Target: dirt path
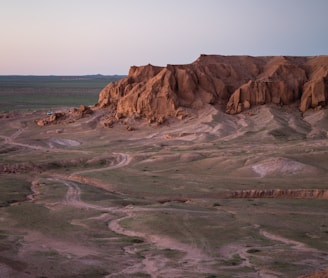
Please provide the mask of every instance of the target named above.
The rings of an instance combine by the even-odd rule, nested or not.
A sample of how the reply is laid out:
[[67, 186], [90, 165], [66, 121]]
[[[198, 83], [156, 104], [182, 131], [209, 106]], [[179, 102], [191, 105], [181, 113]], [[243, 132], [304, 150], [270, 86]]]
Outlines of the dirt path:
[[[132, 266], [122, 270], [118, 273], [114, 273], [108, 277], [116, 277], [120, 275], [132, 275], [138, 272], [145, 272], [151, 277], [165, 276], [180, 277], [187, 273], [211, 273], [215, 262], [203, 251], [192, 244], [186, 244], [169, 237], [160, 234], [156, 234], [152, 231], [136, 231], [125, 228], [121, 224], [123, 220], [133, 218], [139, 213], [159, 210], [158, 208], [126, 207], [122, 208], [114, 207], [105, 207], [87, 203], [82, 200], [81, 195], [81, 190], [79, 186], [79, 182], [85, 183], [93, 186], [95, 181], [91, 179], [87, 179], [80, 175], [88, 173], [97, 172], [115, 169], [126, 166], [130, 163], [131, 158], [128, 154], [120, 153], [115, 153], [116, 156], [115, 163], [107, 167], [74, 172], [68, 176], [52, 177], [57, 181], [63, 183], [68, 188], [64, 199], [65, 204], [81, 208], [97, 210], [108, 215], [116, 216], [117, 218], [108, 222], [108, 228], [112, 231], [119, 235], [140, 238], [144, 241], [144, 244], [149, 244], [156, 249], [150, 248], [148, 252], [143, 252], [141, 262], [136, 263]], [[221, 250], [223, 257], [228, 259], [235, 254], [239, 254], [243, 262], [237, 267], [254, 267], [249, 259], [248, 249], [244, 246], [236, 246], [230, 245]], [[318, 251], [308, 247], [304, 244], [296, 241], [290, 240], [263, 230], [259, 230], [264, 237], [290, 245], [295, 249], [301, 252], [309, 252], [313, 253]], [[177, 259], [173, 260], [164, 255], [163, 250], [173, 250], [177, 251], [182, 255]], [[140, 247], [133, 244], [124, 248], [125, 252], [129, 254], [137, 255], [139, 251]], [[265, 277], [276, 277], [274, 273], [264, 268], [255, 269], [259, 275], [265, 275]], [[183, 212], [177, 209], [167, 208], [167, 210], [172, 210]]]
[[[121, 208], [113, 207], [106, 207], [90, 204], [81, 200], [81, 190], [78, 185], [78, 184], [69, 180], [55, 179], [57, 182], [61, 182], [66, 185], [68, 189], [65, 195], [64, 201], [66, 205], [70, 205], [75, 207], [95, 210], [109, 213], [113, 215], [124, 215], [108, 222], [108, 228], [112, 231], [120, 235], [141, 238], [148, 244], [154, 245], [159, 250], [173, 250], [180, 251], [183, 255], [181, 259], [177, 262], [180, 266], [179, 269], [167, 266], [172, 264], [170, 259], [164, 255], [158, 254], [153, 256], [151, 253], [144, 255], [144, 258], [141, 264], [136, 264], [135, 266], [122, 270], [119, 274], [132, 274], [141, 271], [146, 271], [146, 273], [152, 277], [158, 277], [158, 275], [167, 275], [170, 271], [173, 276], [179, 272], [181, 276], [186, 271], [201, 273], [207, 273], [211, 272], [211, 265], [213, 261], [211, 258], [198, 248], [191, 245], [182, 243], [172, 238], [157, 234], [135, 231], [124, 228], [120, 225], [120, 222], [126, 219], [133, 218], [138, 213], [146, 211], [150, 212], [160, 210], [156, 208], [155, 209], [128, 207]], [[137, 250], [132, 246], [128, 246], [124, 251], [130, 254], [136, 254]], [[113, 277], [118, 274], [117, 272]]]
[[5, 144], [10, 145], [18, 146], [21, 147], [34, 150], [38, 150], [47, 152], [60, 153], [65, 153], [69, 152], [74, 153], [83, 153], [87, 154], [91, 152], [80, 150], [74, 150], [62, 149], [47, 147], [39, 146], [30, 144], [15, 142], [15, 138], [16, 140], [24, 131], [27, 128], [23, 127], [21, 128], [20, 128], [15, 132], [11, 135], [9, 136], [0, 135], [0, 139], [1, 137], [3, 139]]
[[7, 144], [15, 144], [14, 141], [19, 135], [23, 133], [26, 128], [27, 127], [22, 127], [20, 128], [15, 132], [9, 136], [0, 135], [0, 138], [3, 138], [6, 145]]
[[319, 250], [312, 248], [301, 242], [300, 242], [283, 237], [279, 235], [274, 234], [264, 230], [260, 230], [260, 234], [265, 237], [269, 239], [274, 241], [278, 241], [283, 243], [287, 245], [292, 245], [290, 246], [300, 252], [320, 252]]
[[179, 265], [179, 270], [171, 268], [167, 265], [170, 261], [168, 258], [162, 255], [155, 256], [146, 255], [143, 261], [144, 267], [148, 274], [152, 277], [157, 277], [162, 275], [167, 276], [170, 271], [172, 275], [177, 274], [176, 271], [181, 271], [180, 275], [189, 271], [196, 273], [210, 273], [212, 269], [213, 260], [201, 250], [191, 244], [186, 244], [169, 237], [163, 235], [151, 233], [133, 231], [122, 227], [119, 223], [126, 219], [133, 218], [137, 212], [146, 211], [153, 211], [158, 209], [152, 209], [124, 208], [118, 211], [127, 215], [108, 222], [108, 228], [118, 234], [133, 237], [141, 238], [147, 242], [153, 244], [159, 250], [174, 250], [179, 251], [183, 254], [182, 258], [176, 261]]
[[57, 178], [49, 178], [49, 180], [53, 180], [60, 183], [64, 184], [67, 188], [67, 191], [64, 197], [63, 201], [65, 205], [68, 205], [73, 206], [78, 208], [91, 209], [99, 211], [106, 211], [114, 213], [116, 212], [116, 208], [99, 206], [97, 205], [87, 203], [82, 200], [81, 195], [81, 190], [78, 184], [79, 183], [74, 182], [74, 181]]
[[[83, 208], [92, 209], [117, 215], [124, 215], [109, 222], [108, 227], [110, 230], [120, 235], [142, 238], [146, 243], [156, 246], [157, 249], [176, 250], [182, 252], [183, 256], [178, 262], [182, 267], [178, 270], [177, 269], [168, 267], [171, 260], [164, 255], [159, 254], [154, 256], [150, 254], [145, 256], [142, 261], [142, 265], [135, 265], [134, 267], [123, 270], [121, 274], [132, 274], [138, 272], [139, 269], [145, 271], [152, 277], [158, 277], [159, 274], [167, 275], [170, 271], [173, 276], [177, 274], [177, 270], [181, 274], [185, 271], [190, 271], [200, 273], [206, 273], [211, 272], [211, 268], [210, 264], [213, 263], [212, 259], [199, 249], [191, 245], [182, 243], [172, 238], [165, 236], [151, 233], [139, 232], [123, 228], [119, 223], [125, 219], [134, 217], [136, 213], [146, 211], [153, 211], [152, 209], [138, 208], [119, 208], [98, 206], [84, 202], [81, 198], [81, 190], [74, 179], [82, 179], [79, 175], [89, 173], [115, 169], [126, 166], [130, 163], [131, 158], [128, 154], [120, 153], [114, 153], [117, 157], [117, 163], [108, 167], [75, 172], [67, 177], [51, 177], [55, 180], [64, 184], [68, 189], [65, 195], [65, 204], [71, 205], [76, 207]], [[136, 252], [133, 247], [128, 247], [124, 250], [131, 254]]]
[[83, 174], [98, 172], [111, 170], [126, 166], [131, 162], [132, 158], [129, 154], [121, 153], [113, 153], [116, 157], [116, 162], [111, 165], [107, 167], [98, 168], [79, 171], [73, 172], [71, 175], [52, 173], [46, 173], [50, 178], [55, 179], [63, 183], [67, 186], [72, 186], [69, 182], [82, 183], [87, 184], [105, 190], [114, 194], [125, 195], [121, 193], [117, 192], [112, 188], [110, 184], [97, 179], [83, 176]]
[[[256, 271], [259, 276], [257, 277], [266, 277], [270, 278], [281, 277], [284, 275], [283, 274], [269, 269], [264, 266], [256, 266], [251, 263], [250, 258], [255, 255], [247, 252], [250, 248], [250, 247], [246, 245], [236, 244], [232, 243], [223, 247], [220, 251], [221, 255], [225, 258], [229, 259], [233, 258], [234, 255], [238, 254], [242, 260], [241, 264], [238, 265], [238, 267], [247, 267], [252, 268]], [[317, 257], [324, 262], [326, 254], [319, 250], [312, 248], [301, 242], [289, 239], [273, 233], [266, 231], [262, 229], [257, 225], [255, 225], [255, 228], [259, 229], [259, 234], [268, 239], [273, 241], [277, 241], [290, 246], [297, 251], [301, 253], [310, 254]], [[267, 248], [258, 246], [257, 249]], [[226, 268], [231, 268], [231, 266], [227, 266]]]
[[111, 166], [96, 169], [92, 169], [80, 171], [77, 171], [70, 175], [71, 177], [76, 176], [78, 176], [82, 174], [98, 172], [110, 170], [115, 169], [126, 166], [130, 163], [131, 159], [132, 159], [130, 155], [123, 153], [113, 153], [116, 157], [117, 163], [113, 165], [109, 165]]

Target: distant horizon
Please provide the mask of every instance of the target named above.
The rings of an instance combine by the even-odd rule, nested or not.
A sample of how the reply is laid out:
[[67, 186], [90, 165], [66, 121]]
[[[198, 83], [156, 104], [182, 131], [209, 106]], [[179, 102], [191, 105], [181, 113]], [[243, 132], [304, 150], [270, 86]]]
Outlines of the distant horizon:
[[130, 67], [134, 65], [140, 66], [150, 64], [163, 67], [169, 64], [180, 65], [192, 63], [202, 53], [229, 56], [245, 55], [250, 56], [315, 56], [328, 54], [328, 36], [326, 36], [326, 13], [328, 9], [328, 1], [324, 0], [309, 1], [305, 0], [264, 0], [181, 0], [177, 1], [169, 0], [141, 0], [137, 1], [129, 0], [116, 1], [110, 0], [61, 0], [53, 1], [31, 0], [27, 1], [13, 0], [6, 0], [1, 4], [0, 17], [0, 30], [1, 34], [0, 55], [1, 64], [0, 75], [60, 75], [64, 76], [75, 75], [90, 75], [90, 73], [100, 73], [104, 75], [127, 75]]
[[[80, 76], [128, 76], [128, 72], [127, 74], [114, 73], [116, 74], [110, 74], [97, 73], [93, 74], [0, 74], [0, 76], [9, 76], [7, 77], [14, 76], [12, 77], [17, 76], [25, 77], [23, 76], [30, 77], [28, 76], [49, 77], [53, 76], [58, 77], [68, 77], [73, 76], [71, 77]], [[206, 55], [210, 56], [212, 55], [225, 56], [229, 57], [230, 56], [238, 56], [259, 57], [309, 57], [328, 56], [328, 54], [308, 55], [249, 55], [245, 54], [239, 55], [231, 55], [211, 54], [203, 54], [205, 53], [201, 54], [195, 59], [191, 62], [190, 63], [178, 64], [172, 64], [175, 65], [183, 65], [192, 63], [201, 55]], [[139, 65], [132, 65], [128, 68], [135, 66], [140, 67], [145, 66], [150, 64], [148, 63], [149, 64]], [[152, 64], [150, 65], [161, 67], [165, 67], [169, 64], [164, 65], [160, 65]]]

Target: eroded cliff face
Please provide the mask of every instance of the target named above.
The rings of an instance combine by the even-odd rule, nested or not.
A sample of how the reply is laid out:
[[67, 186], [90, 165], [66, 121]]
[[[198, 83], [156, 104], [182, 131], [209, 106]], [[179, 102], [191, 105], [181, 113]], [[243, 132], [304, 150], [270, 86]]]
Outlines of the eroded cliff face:
[[131, 67], [128, 77], [107, 86], [101, 91], [96, 108], [102, 108], [107, 107], [115, 113], [116, 118], [134, 115], [160, 122], [166, 117], [183, 117], [189, 113], [191, 109], [200, 109], [206, 104], [220, 105], [229, 114], [239, 113], [253, 106], [271, 103], [286, 105], [299, 101], [299, 108], [303, 112], [311, 108], [321, 108], [327, 105], [328, 99], [328, 56], [306, 57], [263, 57], [202, 55], [195, 62], [185, 65], [168, 65], [164, 67], [158, 67], [150, 65], [138, 67]]
[[308, 81], [304, 84], [302, 97], [301, 100], [300, 110], [304, 112], [305, 111], [310, 108], [320, 108], [326, 106], [328, 101], [328, 56], [323, 56], [314, 58], [309, 61], [308, 66], [311, 70], [309, 72], [309, 77]]

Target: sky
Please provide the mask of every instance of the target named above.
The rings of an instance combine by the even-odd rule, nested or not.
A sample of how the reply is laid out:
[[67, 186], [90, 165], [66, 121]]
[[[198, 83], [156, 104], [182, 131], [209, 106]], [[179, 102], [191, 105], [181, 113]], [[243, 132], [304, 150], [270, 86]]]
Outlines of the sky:
[[311, 56], [328, 54], [327, 18], [328, 0], [27, 0], [0, 0], [0, 75], [73, 75], [96, 74], [127, 74], [130, 66], [150, 64], [162, 66], [169, 64], [188, 64], [196, 60], [200, 54], [241, 55], [262, 56], [271, 55]]

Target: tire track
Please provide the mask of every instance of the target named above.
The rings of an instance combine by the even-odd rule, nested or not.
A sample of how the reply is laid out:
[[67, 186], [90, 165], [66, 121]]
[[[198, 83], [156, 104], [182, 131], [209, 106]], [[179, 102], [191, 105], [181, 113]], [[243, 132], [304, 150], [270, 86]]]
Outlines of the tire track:
[[78, 176], [82, 174], [92, 173], [96, 172], [100, 172], [108, 170], [111, 170], [123, 167], [128, 165], [130, 162], [132, 158], [128, 154], [122, 153], [114, 153], [112, 154], [116, 155], [116, 160], [118, 161], [116, 164], [101, 168], [96, 169], [92, 169], [74, 172], [74, 173], [69, 176]]
[[[116, 275], [133, 274], [139, 271], [145, 271], [151, 277], [158, 277], [158, 275], [166, 275], [169, 273], [174, 277], [182, 277], [184, 273], [208, 273], [212, 271], [213, 260], [201, 250], [194, 246], [180, 242], [172, 238], [163, 235], [136, 231], [130, 230], [122, 227], [120, 222], [126, 219], [133, 218], [136, 213], [140, 213], [146, 211], [150, 212], [160, 210], [157, 208], [144, 208], [126, 207], [122, 208], [112, 207], [107, 207], [90, 204], [82, 200], [81, 195], [81, 190], [78, 182], [82, 177], [78, 175], [89, 173], [115, 169], [123, 167], [130, 163], [131, 158], [128, 154], [120, 153], [114, 153], [117, 157], [117, 163], [108, 167], [96, 169], [81, 171], [76, 172], [68, 176], [58, 175], [52, 175], [51, 179], [62, 183], [68, 188], [64, 200], [65, 204], [80, 208], [91, 209], [116, 215], [124, 215], [112, 220], [108, 224], [108, 228], [116, 234], [124, 236], [142, 238], [146, 244], [150, 244], [154, 246], [159, 250], [174, 250], [179, 251], [183, 254], [182, 258], [177, 261], [179, 268], [175, 268], [168, 265], [172, 264], [172, 260], [164, 255], [160, 254], [146, 254], [141, 263], [117, 273], [112, 274], [108, 277], [116, 277]], [[132, 254], [136, 254], [137, 250], [133, 247], [125, 247], [125, 252]], [[167, 210], [173, 210], [171, 208]]]

